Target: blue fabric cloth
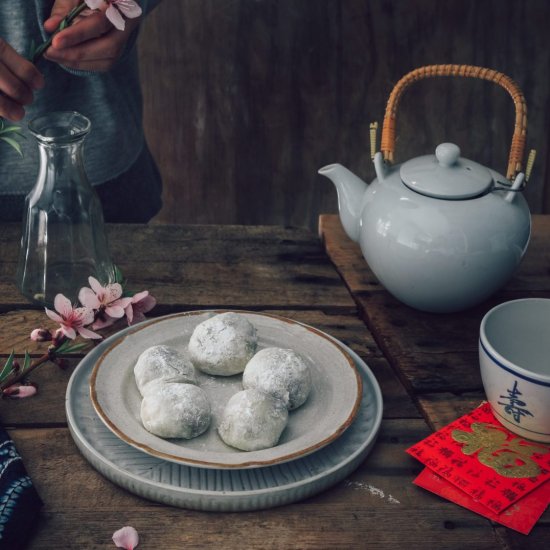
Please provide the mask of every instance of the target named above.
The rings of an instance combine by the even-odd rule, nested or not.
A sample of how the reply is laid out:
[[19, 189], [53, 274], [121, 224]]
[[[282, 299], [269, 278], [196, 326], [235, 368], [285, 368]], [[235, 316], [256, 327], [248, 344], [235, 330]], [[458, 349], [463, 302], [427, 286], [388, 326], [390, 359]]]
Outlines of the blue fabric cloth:
[[36, 523], [41, 508], [43, 504], [26, 470], [13, 442], [5, 430], [0, 427], [0, 550], [16, 550], [25, 547], [33, 533], [33, 527]]

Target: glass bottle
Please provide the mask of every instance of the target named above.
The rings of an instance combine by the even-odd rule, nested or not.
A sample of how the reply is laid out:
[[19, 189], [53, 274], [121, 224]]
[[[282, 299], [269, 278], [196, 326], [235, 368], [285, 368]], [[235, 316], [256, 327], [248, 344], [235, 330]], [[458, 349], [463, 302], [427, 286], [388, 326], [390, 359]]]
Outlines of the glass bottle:
[[88, 277], [93, 276], [103, 283], [107, 283], [114, 273], [107, 245], [101, 204], [85, 173], [82, 152], [83, 142], [91, 127], [89, 119], [76, 112], [53, 112], [33, 119], [29, 124], [29, 129], [38, 142], [40, 161], [39, 173], [34, 187], [26, 198], [20, 254], [17, 273], [17, 283], [22, 294], [35, 303], [51, 306], [57, 293], [62, 293], [73, 302], [77, 303], [78, 291], [83, 286], [88, 286]]

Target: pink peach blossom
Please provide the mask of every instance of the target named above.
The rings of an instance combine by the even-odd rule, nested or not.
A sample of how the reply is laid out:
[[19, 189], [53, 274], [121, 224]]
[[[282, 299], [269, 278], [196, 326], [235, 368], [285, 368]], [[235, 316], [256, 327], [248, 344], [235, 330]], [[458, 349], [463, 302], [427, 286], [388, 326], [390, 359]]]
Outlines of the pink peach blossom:
[[112, 539], [115, 544], [118, 548], [123, 548], [126, 550], [134, 550], [134, 548], [138, 546], [139, 542], [139, 537], [136, 529], [130, 526], [126, 526], [116, 531], [113, 535]]
[[78, 298], [82, 305], [93, 310], [99, 310], [101, 314], [103, 311], [110, 317], [114, 319], [120, 318], [124, 316], [124, 310], [131, 301], [131, 298], [121, 298], [123, 292], [122, 287], [119, 283], [110, 283], [103, 287], [95, 277], [89, 277], [88, 280], [91, 288], [85, 287], [81, 288]]
[[128, 325], [132, 325], [145, 320], [146, 318], [144, 314], [151, 310], [156, 304], [156, 299], [150, 295], [148, 291], [144, 291], [134, 295], [132, 298], [130, 303], [125, 309], [126, 316], [128, 321]]
[[108, 4], [105, 14], [114, 27], [120, 30], [124, 30], [125, 26], [125, 20], [123, 15], [128, 19], [139, 17], [142, 13], [141, 7], [133, 0], [84, 0], [87, 6], [92, 9], [100, 9], [104, 4]]
[[92, 339], [102, 339], [100, 335], [84, 327], [94, 321], [94, 315], [93, 310], [87, 307], [73, 308], [69, 299], [61, 294], [57, 294], [54, 300], [54, 304], [55, 312], [45, 308], [46, 315], [54, 321], [60, 324], [60, 331], [68, 338], [75, 339], [77, 331], [83, 338]]

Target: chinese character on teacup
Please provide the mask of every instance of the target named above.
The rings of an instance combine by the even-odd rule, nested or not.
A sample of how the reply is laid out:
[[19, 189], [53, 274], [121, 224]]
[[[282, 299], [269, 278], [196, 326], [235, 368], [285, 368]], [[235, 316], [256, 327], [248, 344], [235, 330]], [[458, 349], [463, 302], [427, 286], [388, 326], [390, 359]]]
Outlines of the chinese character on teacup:
[[488, 400], [497, 419], [512, 432], [531, 440], [550, 443], [550, 299], [531, 298], [511, 301], [500, 304], [486, 314], [481, 323], [480, 331], [479, 354], [482, 380]]

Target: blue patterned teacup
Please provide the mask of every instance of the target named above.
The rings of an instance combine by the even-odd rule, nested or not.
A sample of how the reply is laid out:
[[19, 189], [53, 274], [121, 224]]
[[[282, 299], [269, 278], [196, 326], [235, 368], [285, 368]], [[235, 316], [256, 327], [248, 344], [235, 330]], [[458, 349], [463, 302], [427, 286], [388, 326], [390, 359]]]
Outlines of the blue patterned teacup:
[[482, 381], [488, 400], [497, 419], [509, 430], [525, 438], [541, 442], [550, 443], [550, 299], [531, 298], [511, 301], [500, 304], [486, 314], [481, 323], [480, 332], [479, 353]]

